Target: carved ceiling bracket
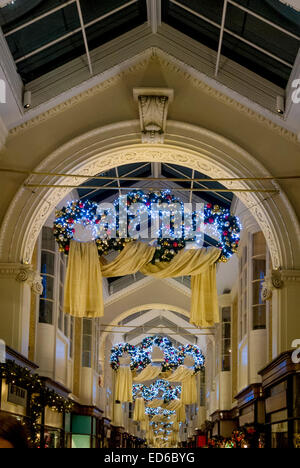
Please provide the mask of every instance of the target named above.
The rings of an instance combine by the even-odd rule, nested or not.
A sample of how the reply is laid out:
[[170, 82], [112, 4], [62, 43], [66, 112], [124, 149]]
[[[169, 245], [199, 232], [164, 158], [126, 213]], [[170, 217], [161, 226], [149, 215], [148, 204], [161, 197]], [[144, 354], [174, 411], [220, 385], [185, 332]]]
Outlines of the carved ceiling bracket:
[[166, 127], [169, 104], [174, 100], [174, 90], [163, 88], [135, 88], [133, 91], [134, 100], [138, 103], [140, 118], [142, 138], [142, 143], [153, 144], [164, 143], [164, 136]]

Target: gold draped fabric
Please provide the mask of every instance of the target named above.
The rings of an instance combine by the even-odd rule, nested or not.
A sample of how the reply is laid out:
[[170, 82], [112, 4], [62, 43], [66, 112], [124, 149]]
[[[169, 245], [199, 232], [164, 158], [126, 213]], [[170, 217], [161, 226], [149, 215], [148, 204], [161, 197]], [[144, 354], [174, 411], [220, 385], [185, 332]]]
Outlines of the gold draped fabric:
[[133, 420], [139, 422], [146, 421], [145, 407], [144, 400], [143, 398], [137, 398], [135, 402], [135, 406], [134, 411]]
[[70, 248], [68, 266], [65, 285], [64, 300], [64, 309], [65, 313], [78, 317], [100, 317], [104, 315], [104, 308], [102, 286], [102, 275], [98, 257], [98, 251], [95, 243], [81, 243], [72, 241]]
[[163, 403], [163, 401], [159, 399], [155, 399], [151, 401], [150, 401], [147, 406], [151, 408], [157, 408], [162, 407]]
[[205, 328], [219, 322], [219, 315], [216, 282], [216, 267], [215, 263], [219, 257], [220, 251], [216, 248], [189, 250], [182, 250], [175, 256], [171, 262], [160, 262], [154, 265], [150, 262], [153, 257], [155, 248], [139, 242], [128, 243], [114, 261], [108, 264], [102, 259], [99, 262], [97, 249], [95, 243], [80, 243], [73, 241], [71, 242], [66, 283], [65, 306], [65, 312], [78, 317], [88, 316], [92, 317], [103, 316], [102, 277], [123, 276], [139, 271], [145, 275], [161, 278], [175, 277], [192, 275], [191, 322], [201, 328]]
[[183, 404], [186, 405], [190, 405], [196, 403], [197, 403], [197, 392], [196, 377], [197, 376], [193, 375], [185, 379], [182, 383], [182, 392], [181, 399]]
[[176, 411], [177, 415], [177, 420], [180, 424], [180, 422], [185, 423], [186, 421], [186, 416], [185, 405], [182, 404], [180, 408]]
[[158, 377], [161, 372], [161, 368], [148, 365], [145, 369], [144, 368], [141, 372], [141, 373], [134, 378], [134, 382], [136, 383], [145, 382], [150, 380], [154, 380]]
[[182, 365], [183, 366], [179, 366], [171, 375], [163, 379], [171, 382], [183, 382], [187, 379], [188, 379], [192, 376], [194, 371]]
[[133, 402], [132, 387], [133, 384], [132, 379], [132, 373], [130, 367], [120, 367], [116, 373], [115, 392], [115, 400], [122, 402]]
[[164, 408], [168, 410], [173, 411], [178, 410], [182, 405], [182, 401], [180, 400], [174, 400], [168, 403], [163, 405]]

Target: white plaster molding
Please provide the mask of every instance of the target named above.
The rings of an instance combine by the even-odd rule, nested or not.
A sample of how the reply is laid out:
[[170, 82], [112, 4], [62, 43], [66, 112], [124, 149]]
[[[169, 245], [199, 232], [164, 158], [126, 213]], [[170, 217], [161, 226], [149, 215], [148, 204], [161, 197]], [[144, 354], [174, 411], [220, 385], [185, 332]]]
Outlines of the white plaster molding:
[[174, 95], [174, 90], [158, 88], [135, 88], [133, 91], [133, 95], [138, 104], [142, 136], [142, 143], [151, 144], [164, 143], [164, 135], [166, 128], [168, 110], [169, 104], [173, 101]]
[[[139, 145], [139, 126], [137, 121], [111, 125], [92, 131], [73, 140], [64, 145], [43, 161], [35, 170], [49, 172], [54, 171], [62, 173], [85, 174], [89, 177], [121, 165], [139, 162], [162, 162], [181, 165], [194, 169], [213, 178], [267, 176], [272, 175], [247, 152], [227, 139], [210, 131], [188, 124], [169, 121], [164, 145]], [[69, 188], [40, 188], [33, 193], [25, 188], [21, 188], [15, 197], [6, 215], [0, 231], [0, 257], [5, 261], [20, 260], [24, 263], [30, 263], [35, 242], [44, 223], [60, 201], [68, 194]], [[255, 218], [266, 238], [274, 268], [294, 268], [294, 255], [299, 263], [299, 243], [300, 233], [299, 222], [283, 191], [274, 199], [270, 198], [266, 200], [264, 194], [249, 192], [239, 193], [239, 197]], [[26, 181], [61, 185], [65, 184], [64, 179], [57, 177], [37, 178], [33, 176]], [[254, 188], [254, 183], [250, 181], [228, 181], [223, 184], [228, 188]], [[67, 180], [72, 185], [81, 185], [85, 180], [74, 177]], [[272, 183], [272, 188], [280, 188], [277, 183]], [[255, 187], [266, 188], [261, 184], [255, 183]], [[129, 140], [133, 143], [128, 145]]]
[[41, 295], [43, 291], [42, 279], [39, 273], [35, 270], [29, 265], [24, 265], [16, 263], [2, 263], [0, 266], [0, 278], [14, 278], [17, 282], [21, 283], [25, 283], [29, 284], [33, 292], [37, 295]]

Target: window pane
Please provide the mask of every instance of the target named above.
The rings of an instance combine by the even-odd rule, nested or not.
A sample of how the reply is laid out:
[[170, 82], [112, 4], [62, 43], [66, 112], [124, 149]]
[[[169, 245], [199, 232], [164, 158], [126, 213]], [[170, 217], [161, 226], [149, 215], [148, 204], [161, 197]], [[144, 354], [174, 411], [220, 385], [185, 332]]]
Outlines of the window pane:
[[266, 253], [266, 243], [264, 235], [261, 231], [256, 233], [253, 236], [253, 256], [264, 255], [265, 257]]
[[257, 281], [259, 282], [255, 282], [252, 284], [253, 298], [253, 305], [258, 305], [263, 304], [262, 298], [261, 295], [263, 284], [263, 282], [261, 282]]
[[253, 280], [259, 280], [257, 279], [263, 280], [265, 276], [266, 268], [266, 260], [264, 259], [254, 259], [253, 262]]
[[54, 276], [54, 275], [55, 255], [53, 253], [45, 252], [43, 250], [41, 257], [41, 272], [42, 274], [46, 274]]
[[61, 308], [63, 308], [64, 302], [64, 287], [61, 285], [59, 289], [59, 304]]
[[261, 329], [265, 329], [266, 327], [266, 305], [264, 304], [265, 305], [254, 306], [253, 309], [253, 329], [256, 330]]
[[55, 251], [55, 247], [56, 243], [53, 233], [52, 229], [49, 227], [43, 227], [42, 232], [42, 249], [53, 251]]
[[91, 353], [89, 352], [83, 352], [82, 355], [82, 366], [84, 367], [91, 368]]
[[92, 320], [90, 319], [83, 319], [83, 334], [86, 335], [92, 335]]
[[52, 325], [53, 313], [53, 303], [48, 301], [44, 301], [43, 299], [40, 300], [39, 317], [39, 323], [50, 324]]
[[59, 310], [58, 323], [58, 327], [62, 332], [63, 330], [63, 312], [61, 308]]
[[42, 298], [45, 299], [49, 299], [53, 300], [54, 296], [54, 277], [44, 276], [42, 278], [43, 289]]
[[226, 372], [227, 370], [227, 372], [231, 370], [231, 355], [229, 354], [230, 355], [223, 356], [222, 363], [222, 371]]
[[222, 309], [222, 321], [225, 322], [230, 322], [231, 320], [231, 307], [225, 307], [223, 308]]
[[65, 315], [64, 318], [64, 333], [67, 338], [69, 335], [69, 316]]
[[91, 351], [92, 345], [92, 337], [89, 335], [84, 335], [83, 338], [83, 351]]

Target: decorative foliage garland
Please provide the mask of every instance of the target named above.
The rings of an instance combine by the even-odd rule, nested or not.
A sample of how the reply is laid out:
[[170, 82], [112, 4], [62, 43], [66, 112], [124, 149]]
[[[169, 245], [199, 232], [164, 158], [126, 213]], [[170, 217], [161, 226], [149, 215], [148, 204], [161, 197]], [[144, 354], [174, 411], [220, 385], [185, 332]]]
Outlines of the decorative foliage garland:
[[176, 411], [173, 411], [161, 408], [162, 407], [155, 408], [147, 407], [145, 410], [145, 414], [150, 416], [161, 415], [167, 417], [176, 414]]
[[130, 356], [131, 360], [130, 366], [132, 371], [135, 370], [140, 371], [152, 363], [151, 356], [154, 346], [160, 347], [164, 354], [164, 360], [162, 363], [162, 372], [166, 372], [177, 369], [179, 366], [184, 364], [184, 360], [186, 356], [191, 356], [194, 360], [194, 372], [196, 374], [204, 369], [205, 359], [199, 347], [190, 344], [185, 346], [180, 346], [177, 350], [169, 339], [170, 338], [159, 336], [146, 337], [142, 342], [140, 346], [134, 346], [127, 343], [121, 343], [114, 346], [111, 351], [111, 356], [110, 363], [113, 370], [117, 371], [120, 366], [120, 358], [126, 353]]
[[0, 379], [4, 379], [7, 384], [12, 384], [20, 387], [28, 391], [30, 402], [30, 415], [32, 422], [30, 429], [31, 431], [31, 441], [33, 445], [36, 445], [38, 441], [37, 437], [38, 429], [37, 422], [40, 417], [43, 410], [46, 407], [52, 408], [61, 413], [66, 412], [71, 412], [74, 404], [69, 400], [67, 400], [59, 395], [55, 392], [47, 388], [39, 376], [30, 372], [28, 369], [18, 365], [13, 361], [9, 360], [5, 363], [0, 364]]
[[199, 347], [194, 345], [188, 344], [189, 345], [179, 347], [179, 352], [181, 360], [184, 362], [185, 357], [188, 356], [192, 357], [194, 360], [194, 370], [195, 374], [200, 373], [198, 372], [204, 371], [203, 370], [205, 366], [205, 358], [201, 351]]
[[[98, 250], [99, 256], [108, 254], [110, 250], [122, 251], [126, 244], [135, 239], [118, 237], [120, 233], [119, 214], [122, 207], [122, 199], [118, 198], [115, 202], [115, 214], [110, 209], [104, 210], [102, 215], [97, 214], [98, 205], [90, 201], [73, 201], [57, 212], [53, 230], [54, 235], [59, 245], [60, 251], [68, 255], [70, 248], [70, 243], [74, 236], [76, 223], [91, 228]], [[215, 230], [215, 234], [220, 238], [217, 247], [221, 249], [220, 261], [226, 262], [237, 250], [240, 238], [241, 227], [238, 218], [231, 215], [229, 209], [208, 203], [204, 209], [204, 217], [203, 222]], [[157, 233], [156, 249], [151, 263], [171, 261], [178, 252], [185, 248], [188, 241], [195, 241], [195, 237], [191, 237], [190, 231], [185, 231], [184, 222], [179, 223], [175, 216], [170, 217], [170, 224], [162, 226], [163, 211], [156, 215], [160, 217], [160, 226]], [[179, 204], [183, 210], [183, 203], [175, 197], [169, 191], [165, 191], [146, 194], [141, 191], [133, 191], [127, 195], [127, 210], [133, 207], [138, 203], [144, 206], [144, 213], [148, 218], [149, 224], [153, 218], [153, 213], [151, 207], [155, 205], [166, 205]], [[133, 214], [128, 213], [127, 219], [128, 225], [137, 217], [137, 213]], [[197, 212], [192, 213], [192, 225], [196, 231]], [[106, 216], [116, 214], [116, 219], [106, 222]], [[163, 237], [164, 229], [169, 233], [169, 238]], [[103, 217], [104, 226], [101, 222]]]
[[166, 403], [176, 399], [179, 399], [181, 395], [181, 386], [174, 387], [168, 382], [164, 380], [157, 380], [157, 381], [149, 386], [149, 387], [145, 385], [141, 384], [137, 384], [133, 385], [133, 399], [135, 400], [136, 398], [141, 396], [146, 401], [152, 401], [155, 399], [163, 398], [161, 399]]
[[127, 343], [121, 343], [114, 346], [111, 350], [111, 354], [110, 363], [113, 370], [117, 371], [120, 366], [120, 359], [124, 354], [128, 354], [131, 359], [130, 366], [132, 371], [135, 370], [141, 370], [151, 363], [151, 359], [149, 353], [137, 346], [134, 346]]
[[153, 337], [148, 337], [143, 340], [141, 344], [141, 348], [150, 354], [153, 350], [154, 345], [155, 346], [161, 349], [164, 353], [165, 360], [162, 364], [162, 372], [166, 372], [175, 369], [182, 364], [184, 360], [177, 349], [173, 347], [172, 342], [166, 337], [157, 336]]

